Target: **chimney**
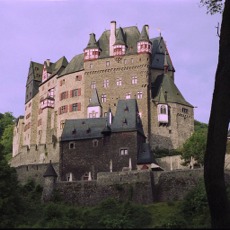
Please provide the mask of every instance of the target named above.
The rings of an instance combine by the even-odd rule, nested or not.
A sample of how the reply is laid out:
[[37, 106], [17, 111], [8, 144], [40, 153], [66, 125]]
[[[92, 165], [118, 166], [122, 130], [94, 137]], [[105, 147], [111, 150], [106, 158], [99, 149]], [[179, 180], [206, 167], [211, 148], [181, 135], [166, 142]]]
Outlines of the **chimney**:
[[145, 27], [148, 37], [149, 35], [149, 25], [145, 25]]
[[50, 59], [47, 59], [46, 62], [46, 63], [49, 68], [50, 64]]
[[113, 46], [116, 40], [116, 21], [111, 21], [110, 26], [110, 45], [109, 43], [110, 49], [110, 56], [113, 56]]

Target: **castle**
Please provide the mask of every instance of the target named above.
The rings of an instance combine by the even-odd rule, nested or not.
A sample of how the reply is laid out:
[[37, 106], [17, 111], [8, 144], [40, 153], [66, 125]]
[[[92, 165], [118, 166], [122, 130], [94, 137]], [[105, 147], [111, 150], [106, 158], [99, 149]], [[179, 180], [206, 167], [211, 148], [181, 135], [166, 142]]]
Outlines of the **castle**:
[[17, 168], [24, 167], [32, 167], [47, 164], [51, 161], [56, 167], [60, 180], [67, 181], [97, 179], [97, 172], [116, 172], [130, 170], [152, 169], [162, 170], [161, 166], [154, 160], [153, 153], [155, 149], [175, 149], [181, 146], [190, 137], [194, 130], [194, 107], [186, 101], [175, 84], [174, 79], [175, 70], [163, 37], [149, 38], [149, 26], [145, 24], [140, 32], [136, 26], [121, 28], [116, 26], [116, 21], [111, 21], [109, 30], [105, 30], [98, 40], [93, 32], [89, 37], [89, 41], [83, 49], [83, 53], [76, 55], [69, 63], [64, 56], [54, 63], [48, 59], [42, 64], [31, 61], [26, 84], [25, 109], [25, 114], [17, 119], [14, 130], [12, 159], [10, 165]]

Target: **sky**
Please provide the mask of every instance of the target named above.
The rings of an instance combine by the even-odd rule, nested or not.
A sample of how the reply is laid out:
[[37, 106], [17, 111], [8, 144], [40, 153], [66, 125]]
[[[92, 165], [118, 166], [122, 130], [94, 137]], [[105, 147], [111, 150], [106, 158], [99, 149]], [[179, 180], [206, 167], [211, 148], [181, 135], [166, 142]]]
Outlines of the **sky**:
[[76, 55], [82, 53], [88, 42], [90, 33], [95, 33], [97, 40], [104, 31], [110, 29], [110, 21], [117, 21], [117, 27], [137, 26], [140, 31], [145, 24], [149, 25], [149, 38], [157, 37], [161, 34], [166, 42], [175, 70], [175, 83], [186, 100], [194, 106], [194, 119], [207, 124], [209, 119], [217, 65], [218, 61], [219, 41], [216, 27], [221, 24], [222, 14], [208, 15], [206, 8], [200, 6], [200, 0], [0, 0], [0, 81], [0, 113], [11, 112], [15, 118], [24, 114], [25, 94], [25, 87], [29, 69], [30, 61], [37, 62], [43, 64], [46, 59], [55, 62], [64, 55], [69, 62]]

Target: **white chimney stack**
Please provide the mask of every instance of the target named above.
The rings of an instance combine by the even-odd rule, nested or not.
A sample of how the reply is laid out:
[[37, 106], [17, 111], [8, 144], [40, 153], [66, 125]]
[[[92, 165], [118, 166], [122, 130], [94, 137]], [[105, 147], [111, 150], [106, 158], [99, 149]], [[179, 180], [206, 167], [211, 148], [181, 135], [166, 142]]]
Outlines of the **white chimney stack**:
[[110, 56], [113, 56], [114, 55], [113, 50], [113, 46], [116, 40], [116, 21], [111, 21], [110, 26]]

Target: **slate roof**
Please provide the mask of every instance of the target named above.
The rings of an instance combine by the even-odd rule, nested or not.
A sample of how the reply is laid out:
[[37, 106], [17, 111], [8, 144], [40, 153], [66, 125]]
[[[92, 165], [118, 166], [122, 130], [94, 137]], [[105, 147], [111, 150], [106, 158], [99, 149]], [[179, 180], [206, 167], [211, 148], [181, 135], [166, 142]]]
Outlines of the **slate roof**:
[[90, 34], [90, 38], [86, 48], [85, 49], [99, 48], [97, 43], [96, 40], [95, 35], [96, 34], [92, 33]]
[[52, 71], [50, 78], [51, 77], [55, 75], [60, 73], [68, 64], [68, 62], [65, 56], [64, 56], [57, 61], [51, 65]]
[[151, 67], [157, 69], [164, 69], [165, 55], [165, 50], [167, 55], [166, 57], [168, 66], [168, 70], [172, 71], [176, 71], [175, 70], [172, 63], [170, 56], [169, 56], [167, 48], [164, 40], [162, 36], [149, 40], [152, 42], [152, 62]]
[[151, 151], [151, 149], [149, 143], [143, 143], [140, 148], [138, 152], [137, 159], [137, 164], [151, 164], [152, 171], [153, 170], [163, 170], [158, 164], [155, 159]]
[[149, 38], [148, 34], [146, 30], [146, 26], [144, 25], [141, 32], [140, 36], [139, 41], [145, 41], [149, 42], [150, 41]]
[[156, 79], [155, 82], [152, 83], [152, 100], [158, 103], [168, 103], [166, 102], [176, 103], [184, 105], [191, 107], [195, 107], [194, 106], [187, 102], [184, 98], [179, 90], [175, 84], [172, 78], [166, 74], [161, 74], [163, 75], [159, 75]]
[[127, 100], [122, 100], [118, 101], [117, 110], [111, 125], [108, 124], [108, 117], [98, 118], [74, 119], [70, 119], [66, 120], [63, 131], [61, 137], [61, 141], [66, 141], [86, 139], [101, 138], [103, 137], [103, 133], [107, 134], [110, 132], [119, 132], [134, 131], [136, 130], [140, 132], [144, 135], [141, 121], [137, 115], [138, 108], [137, 107], [137, 103], [135, 99], [131, 99]]
[[119, 100], [118, 103], [117, 108], [113, 121], [111, 125], [111, 128], [113, 132], [124, 131], [129, 131], [138, 129], [141, 133], [145, 133], [143, 131], [141, 119], [139, 117], [138, 113], [139, 113], [136, 100], [134, 99], [130, 99], [126, 100]]
[[45, 172], [43, 176], [44, 177], [52, 177], [50, 176], [54, 177], [57, 177], [58, 176], [55, 170], [52, 165], [51, 160], [50, 163], [49, 163]]
[[64, 70], [60, 73], [58, 77], [69, 74], [80, 71], [84, 69], [84, 54], [81, 54], [77, 55], [73, 58], [72, 59], [68, 64]]
[[100, 102], [96, 88], [94, 90], [93, 88], [91, 99], [89, 105], [87, 107], [97, 106], [101, 106]]

